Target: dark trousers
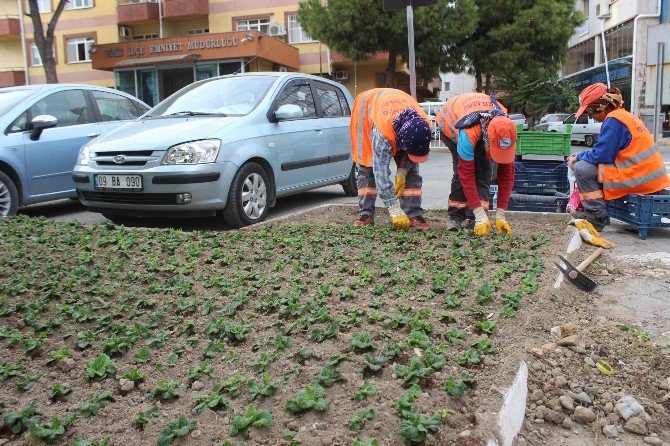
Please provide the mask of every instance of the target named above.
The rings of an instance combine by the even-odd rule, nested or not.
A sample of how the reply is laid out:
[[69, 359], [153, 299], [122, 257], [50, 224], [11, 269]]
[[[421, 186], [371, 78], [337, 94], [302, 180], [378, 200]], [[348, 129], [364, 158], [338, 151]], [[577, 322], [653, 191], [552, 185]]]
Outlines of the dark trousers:
[[[449, 148], [451, 153], [453, 162], [453, 175], [451, 183], [451, 190], [448, 201], [448, 213], [451, 218], [459, 222], [470, 218], [474, 218], [474, 213], [467, 207], [467, 199], [457, 171], [458, 165], [458, 157], [456, 144], [440, 132], [441, 141]], [[487, 159], [483, 141], [480, 139], [475, 148], [475, 178], [477, 190], [482, 206], [487, 211], [489, 206], [491, 176], [492, 172], [490, 160]]]

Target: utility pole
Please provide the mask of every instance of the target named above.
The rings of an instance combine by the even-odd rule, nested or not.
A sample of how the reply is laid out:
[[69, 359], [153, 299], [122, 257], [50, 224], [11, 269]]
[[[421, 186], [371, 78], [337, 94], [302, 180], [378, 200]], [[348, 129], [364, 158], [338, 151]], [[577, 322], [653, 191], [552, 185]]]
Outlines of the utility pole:
[[410, 93], [413, 98], [417, 99], [416, 88], [416, 78], [415, 55], [414, 38], [413, 15], [413, 8], [416, 7], [429, 5], [437, 3], [437, 0], [383, 0], [383, 7], [385, 12], [406, 8], [407, 16], [408, 38], [409, 57], [410, 79]]

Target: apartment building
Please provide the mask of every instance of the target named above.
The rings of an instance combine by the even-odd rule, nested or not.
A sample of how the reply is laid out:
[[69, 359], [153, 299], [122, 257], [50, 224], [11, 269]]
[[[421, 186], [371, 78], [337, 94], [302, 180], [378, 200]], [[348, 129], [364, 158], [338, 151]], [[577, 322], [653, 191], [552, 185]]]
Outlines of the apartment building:
[[648, 125], [653, 121], [653, 108], [649, 109], [650, 89], [650, 72], [648, 66], [648, 36], [652, 28], [662, 21], [662, 13], [667, 7], [667, 0], [576, 0], [575, 8], [582, 11], [587, 20], [577, 29], [569, 42], [569, 48], [567, 61], [562, 70], [562, 77], [568, 80], [579, 90], [595, 82], [606, 82], [607, 76], [605, 62], [605, 55], [609, 61], [607, 65], [611, 85], [619, 88], [622, 92], [625, 103], [625, 108], [642, 117]]
[[[89, 83], [117, 88], [137, 96], [152, 105], [194, 81], [220, 75], [251, 71], [297, 71], [330, 77], [343, 83], [354, 94], [384, 84], [387, 60], [385, 54], [376, 55], [364, 62], [353, 63], [307, 35], [301, 28], [297, 15], [299, 0], [71, 0], [58, 21], [54, 50], [59, 82]], [[7, 26], [0, 20], [0, 73], [6, 73], [0, 86], [44, 82], [45, 78], [40, 59], [32, 37], [32, 25], [28, 17], [23, 18], [23, 40], [20, 36], [21, 19], [18, 9], [26, 6], [28, 0], [0, 0], [0, 18], [7, 16]], [[38, 0], [43, 22], [49, 22], [58, 0]], [[409, 77], [399, 62], [398, 88], [409, 89]], [[420, 96], [434, 96], [434, 90], [439, 89], [438, 83], [419, 87]], [[4, 27], [11, 27], [14, 32], [1, 33]]]

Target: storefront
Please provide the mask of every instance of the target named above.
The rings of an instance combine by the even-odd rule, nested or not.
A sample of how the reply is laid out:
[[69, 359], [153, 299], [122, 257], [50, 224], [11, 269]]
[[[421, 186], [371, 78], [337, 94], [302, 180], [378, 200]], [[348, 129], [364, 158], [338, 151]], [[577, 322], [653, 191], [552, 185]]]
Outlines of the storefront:
[[94, 46], [91, 50], [93, 69], [114, 71], [116, 88], [136, 96], [148, 104], [152, 106], [190, 83], [216, 76], [246, 72], [271, 71], [293, 71], [299, 68], [299, 53], [297, 48], [267, 36], [257, 31], [246, 31], [193, 36], [124, 42]]
[[[619, 88], [621, 90], [624, 101], [624, 107], [628, 110], [630, 105], [632, 74], [632, 56], [627, 56], [609, 61], [608, 66], [610, 82], [611, 86]], [[607, 83], [607, 75], [604, 63], [598, 66], [565, 76], [561, 79], [571, 83], [578, 92], [579, 92], [589, 85], [600, 82]]]

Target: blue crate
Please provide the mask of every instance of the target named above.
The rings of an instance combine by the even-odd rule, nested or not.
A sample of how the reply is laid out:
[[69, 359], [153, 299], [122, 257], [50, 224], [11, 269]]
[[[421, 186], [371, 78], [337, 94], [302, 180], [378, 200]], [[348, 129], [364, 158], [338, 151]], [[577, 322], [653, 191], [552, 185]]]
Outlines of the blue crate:
[[[552, 195], [544, 195], [522, 194], [512, 192], [507, 209], [507, 210], [514, 211], [542, 212], [555, 213], [564, 213], [569, 199], [569, 195], [557, 192]], [[497, 202], [497, 197], [498, 185], [490, 185], [490, 192], [489, 206], [491, 210], [495, 209]]]
[[520, 194], [543, 195], [568, 194], [570, 189], [569, 182], [567, 176], [567, 163], [562, 161], [548, 160], [528, 160], [515, 162], [515, 181], [513, 191]]
[[608, 213], [609, 217], [619, 220], [637, 227], [638, 231], [638, 237], [643, 240], [647, 237], [648, 228], [657, 228], [670, 227], [670, 195], [643, 195], [631, 194], [615, 200], [608, 201]]

